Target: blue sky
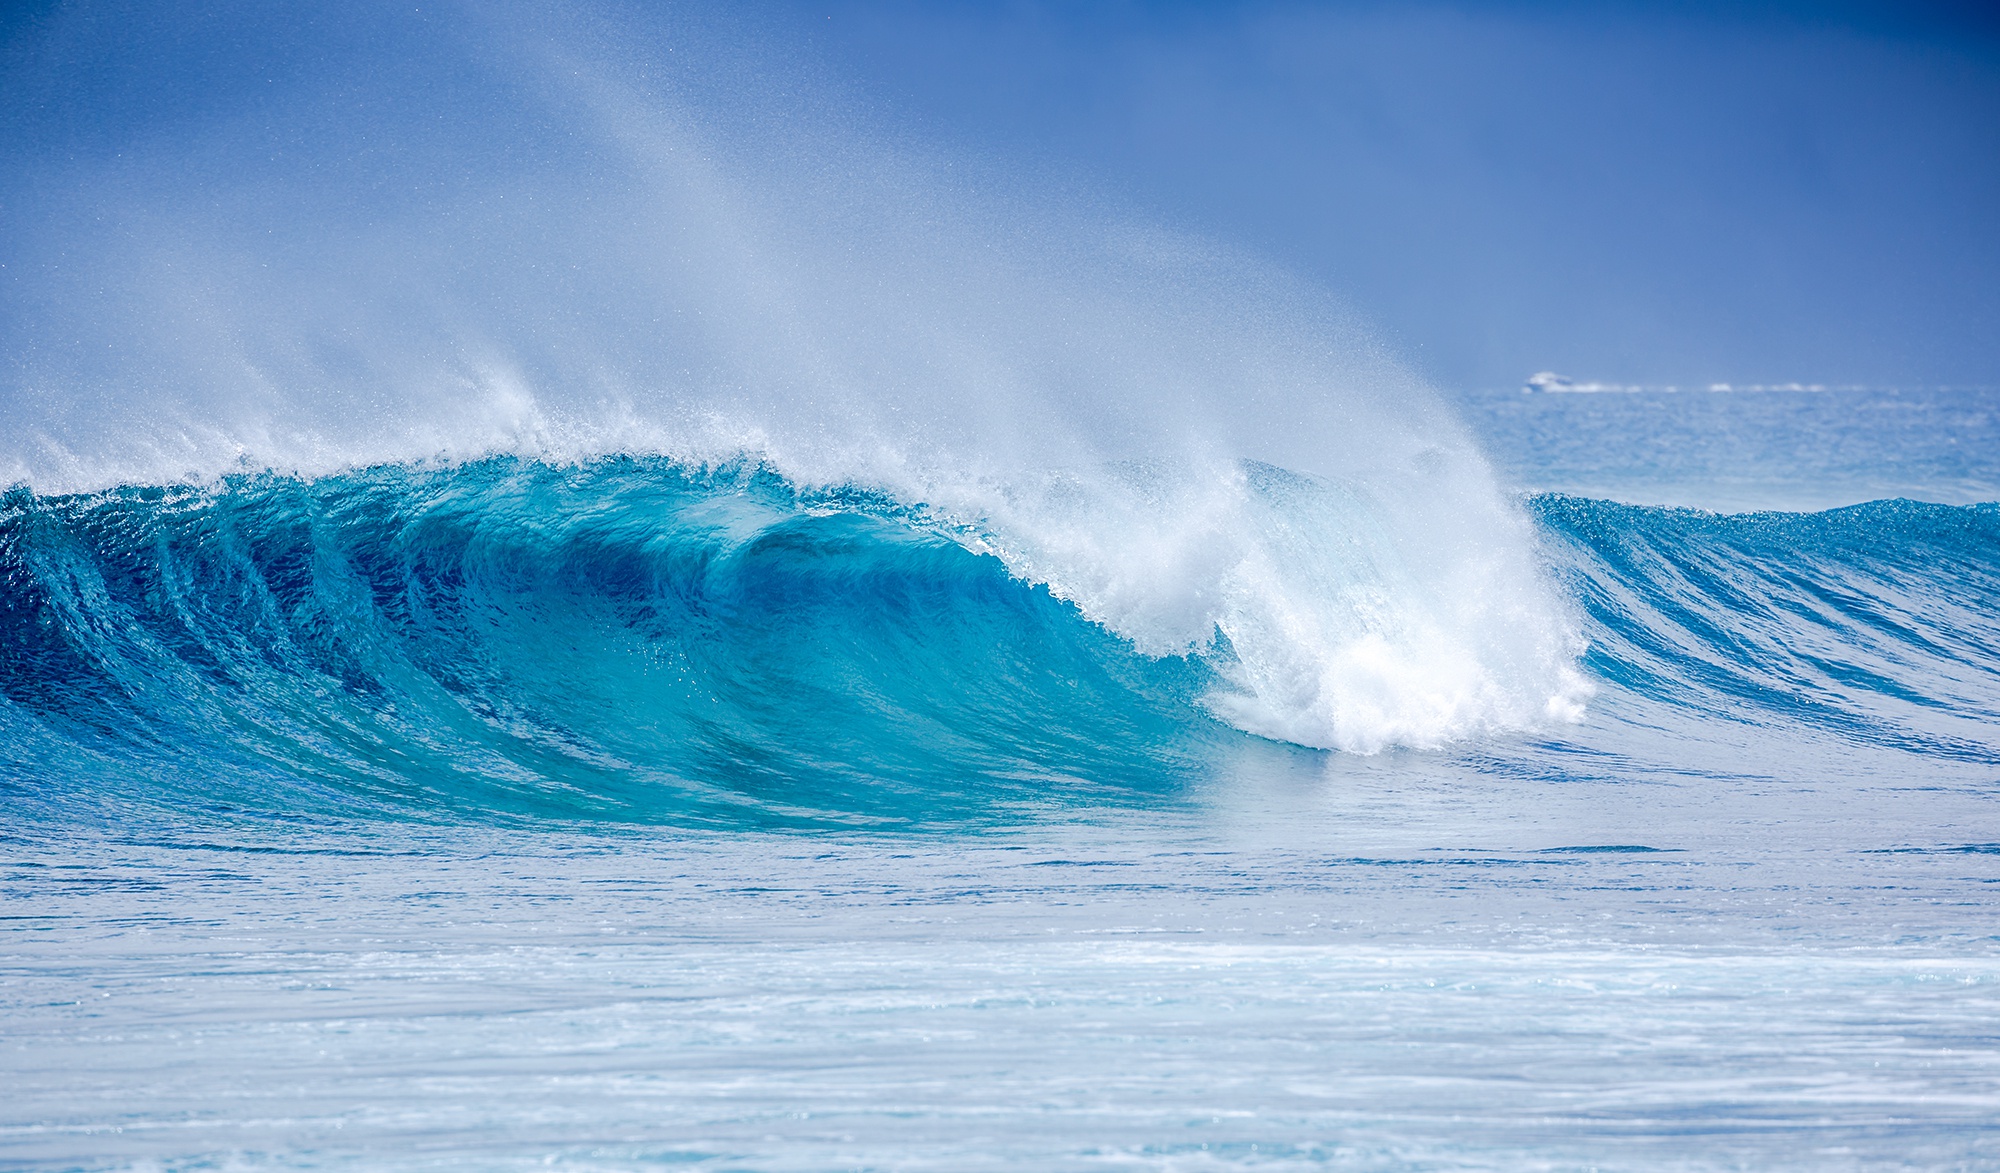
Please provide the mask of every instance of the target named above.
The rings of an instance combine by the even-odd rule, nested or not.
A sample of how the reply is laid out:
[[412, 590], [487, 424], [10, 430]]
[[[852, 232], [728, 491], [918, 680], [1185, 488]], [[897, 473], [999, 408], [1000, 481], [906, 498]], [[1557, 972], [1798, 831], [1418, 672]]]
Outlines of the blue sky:
[[1508, 384], [1543, 366], [1604, 380], [2000, 383], [2000, 39], [1977, 7], [1504, 4], [954, 5], [843, 3], [795, 6], [833, 66], [916, 131], [1074, 173], [1177, 222], [1250, 246], [1350, 298], [1436, 379], [1448, 385]]
[[[886, 140], [968, 161], [985, 175], [1213, 237], [1265, 257], [1348, 300], [1429, 376], [1446, 387], [1508, 386], [1538, 369], [1627, 382], [1785, 381], [2000, 384], [2000, 35], [1977, 7], [1504, 4], [923, 4], [852, 1], [778, 4], [740, 22], [727, 39], [781, 63], [762, 83], [800, 64]], [[286, 7], [126, 3], [17, 7], [7, 34], [0, 221], [15, 348], [33, 333], [36, 261], [62, 251], [63, 179], [79, 158], [150, 157], [184, 189], [200, 179], [161, 160], [221, 127], [263, 120], [247, 170], [277, 167], [286, 151], [356, 200], [542, 148], [560, 152], [560, 127], [498, 127], [478, 117], [486, 63], [452, 57], [452, 6]], [[612, 17], [628, 39], [671, 47], [691, 25], [685, 8]], [[318, 146], [328, 118], [351, 117], [337, 168]], [[429, 102], [437, 120], [408, 117]]]

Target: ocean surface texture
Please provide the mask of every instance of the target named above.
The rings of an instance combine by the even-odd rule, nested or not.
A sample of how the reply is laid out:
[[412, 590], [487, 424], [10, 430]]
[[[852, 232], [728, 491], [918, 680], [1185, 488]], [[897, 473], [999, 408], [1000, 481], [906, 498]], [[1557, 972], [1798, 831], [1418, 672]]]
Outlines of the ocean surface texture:
[[1203, 1173], [1279, 1170], [1731, 1173], [2000, 1170], [2000, 423], [2000, 241], [2000, 55], [1979, 5], [1111, 4], [561, 0], [38, 0], [0, 5], [0, 1172]]
[[[1509, 390], [1455, 401], [1501, 478], [1479, 532], [1413, 543], [1414, 507], [1383, 482], [1239, 459], [1184, 477], [1126, 461], [1098, 480], [973, 481], [926, 496], [888, 479], [815, 479], [763, 458], [485, 456], [59, 490], [17, 486], [0, 501], [0, 1164], [19, 1169], [1264, 1169], [1975, 1170], [2000, 1165], [2000, 808], [2000, 441], [1985, 397], [1956, 391], [1525, 394]], [[1416, 452], [1417, 485], [1445, 477]]]

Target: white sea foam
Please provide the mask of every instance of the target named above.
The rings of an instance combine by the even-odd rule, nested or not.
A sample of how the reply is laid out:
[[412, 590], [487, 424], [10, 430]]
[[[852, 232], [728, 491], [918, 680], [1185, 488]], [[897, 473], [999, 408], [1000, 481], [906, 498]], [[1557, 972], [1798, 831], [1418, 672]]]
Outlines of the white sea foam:
[[[332, 129], [288, 164], [261, 161], [262, 134], [227, 119], [161, 149], [50, 178], [77, 199], [39, 212], [66, 262], [40, 270], [41, 299], [15, 325], [0, 476], [53, 492], [271, 468], [311, 475], [359, 465], [515, 452], [554, 461], [638, 451], [707, 462], [750, 452], [803, 483], [872, 485], [913, 501], [1152, 655], [1204, 651], [1233, 682], [1208, 703], [1242, 729], [1303, 744], [1362, 751], [1424, 745], [1576, 717], [1588, 687], [1574, 669], [1576, 626], [1535, 563], [1532, 536], [1453, 417], [1325, 294], [1212, 245], [1056, 200], [983, 194], [995, 171], [935, 152], [886, 147], [825, 96], [743, 99], [783, 68], [747, 62], [715, 33], [639, 58], [595, 33], [503, 21], [476, 29], [475, 128], [502, 143], [524, 126], [558, 127], [503, 157], [411, 159], [368, 165], [327, 186], [371, 140], [418, 141], [428, 108], [389, 92], [363, 117], [312, 91], [294, 95], [294, 119]], [[405, 50], [413, 69], [463, 49], [442, 41]]]

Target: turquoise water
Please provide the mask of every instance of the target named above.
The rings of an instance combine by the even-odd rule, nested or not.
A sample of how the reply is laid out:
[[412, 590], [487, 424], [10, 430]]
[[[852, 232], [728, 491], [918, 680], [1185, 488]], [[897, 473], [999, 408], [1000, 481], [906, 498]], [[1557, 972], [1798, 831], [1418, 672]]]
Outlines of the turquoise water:
[[[1573, 33], [1596, 18], [1398, 15], [1414, 68], [1382, 110], [1258, 5], [1216, 17], [1126, 5], [1108, 16], [1049, 11], [1093, 71], [1112, 67], [1095, 111], [1027, 45], [967, 39], [1035, 113], [1034, 132], [978, 141], [976, 125], [933, 127], [885, 75], [844, 76], [843, 38], [874, 36], [816, 9], [618, 3], [104, 5], [86, 0], [10, 13], [0, 43], [0, 1169], [57, 1170], [1972, 1170], [2000, 1167], [2000, 400], [1989, 390], [1580, 392], [1622, 375], [1711, 369], [1746, 386], [1965, 364], [1977, 257], [1972, 77], [1883, 38], [1874, 75], [1800, 56], [1726, 101], [1765, 109], [1770, 150], [1687, 133], [1728, 165], [1650, 168], [1708, 180], [1694, 209], [1613, 196], [1590, 176], [1646, 184], [1619, 152], [1667, 148], [1567, 70], [1522, 70], [1491, 48]], [[1239, 176], [1261, 194], [1216, 222], [1260, 225], [1270, 259], [1144, 210], [1198, 205], [1194, 190], [1055, 171], [1075, 116], [1131, 135], [1117, 78], [1147, 121], [1201, 119], [1191, 95], [1262, 92], [1266, 107], [1217, 106], [1216, 142], [1271, 129], [1245, 110], [1290, 109], [1313, 161]], [[1592, 112], [1553, 156], [1447, 145], [1491, 122], [1434, 94], [1453, 52], [1517, 74], [1523, 93]], [[1797, 170], [1789, 75], [1851, 80], [1872, 130], [1937, 162]], [[1398, 356], [1513, 353], [1553, 338], [1570, 392], [1442, 394]], [[1629, 51], [1760, 63], [1787, 22], [1645, 20]], [[1219, 31], [1308, 65], [1326, 104], [1291, 100], [1267, 64], [1200, 76], [1171, 39]], [[1792, 241], [1813, 264], [1882, 272], [1824, 283], [1823, 322], [1771, 282], [1806, 281], [1730, 241]], [[1316, 169], [1402, 193], [1386, 222], [1295, 180]], [[1311, 238], [1269, 233], [1264, 194], [1296, 202]], [[1451, 198], [1486, 206], [1500, 239], [1440, 215]], [[1640, 85], [1661, 115], [1713, 88]], [[1903, 104], [1866, 77], [1944, 80]], [[1857, 336], [1824, 353], [1784, 320]], [[1927, 324], [1915, 287], [1965, 319]], [[1400, 304], [1399, 343], [1364, 319]]]
[[[980, 1168], [1741, 1169], [1984, 1168], [2000, 1154], [1992, 884], [1999, 882], [2000, 511], [1893, 499], [1821, 511], [1730, 515], [1545, 492], [1523, 499], [1543, 573], [1582, 633], [1583, 711], [1508, 729], [1482, 716], [1440, 746], [1326, 750], [1245, 732], [1243, 699], [1273, 696], [1228, 632], [1240, 607], [1180, 651], [1152, 651], [1011, 567], [979, 527], [876, 490], [803, 487], [756, 463], [696, 467], [653, 456], [554, 464], [512, 458], [60, 496], [15, 490], [0, 517], [4, 565], [5, 1069], [0, 1148], [20, 1168]], [[1316, 518], [1339, 486], [1248, 465], [1245, 517]], [[1376, 563], [1340, 562], [1329, 591], [1404, 582]]]

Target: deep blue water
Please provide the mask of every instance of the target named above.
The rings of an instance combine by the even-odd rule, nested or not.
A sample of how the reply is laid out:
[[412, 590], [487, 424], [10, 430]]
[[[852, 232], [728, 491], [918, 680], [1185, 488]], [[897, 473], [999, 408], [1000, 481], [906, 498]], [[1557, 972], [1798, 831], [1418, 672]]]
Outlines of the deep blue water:
[[[887, 491], [805, 486], [753, 461], [704, 467], [637, 455], [553, 463], [513, 457], [50, 495], [15, 488], [0, 508], [0, 784], [5, 784], [0, 1153], [18, 1168], [704, 1168], [1981, 1169], [2000, 1161], [2000, 944], [1990, 916], [2000, 845], [2000, 506], [1980, 502], [1990, 451], [1934, 429], [1893, 432], [1868, 422], [1886, 408], [1799, 396], [1675, 401], [1544, 396], [1463, 404], [1528, 517], [1539, 571], [1578, 633], [1581, 711], [1509, 724], [1454, 693], [1436, 711], [1471, 715], [1446, 738], [1396, 733], [1376, 752], [1320, 748], [1246, 731], [1278, 691], [1238, 607], [1181, 649], [1143, 648], [1075, 590], [1021, 573], [992, 534]], [[1257, 465], [1241, 480], [1281, 553], [1363, 514], [1315, 512], [1339, 487]], [[1745, 513], [1689, 507], [1699, 495], [1833, 493], [1832, 461], [1902, 490]], [[1350, 559], [1326, 588], [1358, 614], [1427, 579]], [[1933, 397], [1919, 409], [1964, 417], [1985, 403]], [[1404, 637], [1395, 612], [1359, 644]]]

